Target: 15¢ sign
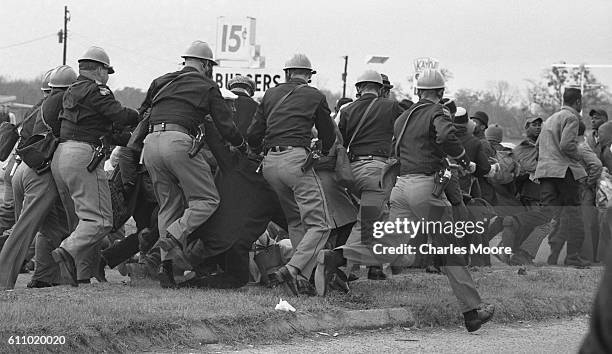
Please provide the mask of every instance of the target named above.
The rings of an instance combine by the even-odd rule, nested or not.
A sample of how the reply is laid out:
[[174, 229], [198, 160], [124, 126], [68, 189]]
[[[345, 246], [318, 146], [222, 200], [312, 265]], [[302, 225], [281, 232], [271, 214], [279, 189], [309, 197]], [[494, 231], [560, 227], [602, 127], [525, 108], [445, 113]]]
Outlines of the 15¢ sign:
[[255, 43], [255, 19], [250, 17], [242, 18], [237, 18], [219, 17], [218, 20], [217, 32], [216, 59], [231, 61], [249, 61], [251, 58], [251, 48]]

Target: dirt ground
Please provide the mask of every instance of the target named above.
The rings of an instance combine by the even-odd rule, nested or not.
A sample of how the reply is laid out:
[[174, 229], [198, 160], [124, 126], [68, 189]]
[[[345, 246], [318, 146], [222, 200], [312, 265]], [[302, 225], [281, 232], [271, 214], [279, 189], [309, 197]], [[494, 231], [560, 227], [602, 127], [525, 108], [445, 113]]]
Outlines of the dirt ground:
[[588, 317], [584, 316], [578, 318], [540, 322], [519, 322], [511, 324], [488, 324], [475, 334], [468, 334], [463, 327], [448, 329], [433, 328], [421, 329], [395, 328], [391, 329], [366, 331], [348, 334], [340, 333], [334, 338], [334, 333], [324, 334], [314, 334], [282, 344], [255, 346], [249, 346], [240, 348], [215, 345], [208, 346], [204, 350], [214, 352], [265, 353], [337, 353], [341, 352], [360, 353], [398, 353], [402, 352], [425, 353], [576, 353], [588, 329]]

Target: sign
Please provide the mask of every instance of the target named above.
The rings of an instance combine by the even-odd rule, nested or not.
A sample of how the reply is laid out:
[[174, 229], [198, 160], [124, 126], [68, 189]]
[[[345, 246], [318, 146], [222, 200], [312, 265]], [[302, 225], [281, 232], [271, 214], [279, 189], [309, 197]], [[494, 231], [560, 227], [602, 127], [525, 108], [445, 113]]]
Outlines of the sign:
[[248, 62], [252, 60], [252, 47], [255, 46], [255, 19], [250, 17], [242, 18], [230, 18], [222, 16], [218, 18], [217, 33], [216, 59], [223, 61], [241, 61]]
[[271, 72], [266, 70], [256, 69], [236, 69], [215, 67], [213, 73], [213, 79], [219, 87], [227, 88], [227, 82], [237, 75], [247, 76], [254, 80], [255, 84], [255, 95], [262, 94], [268, 89], [277, 85], [283, 82], [283, 79], [280, 72]]
[[414, 60], [414, 70], [415, 74], [416, 74], [420, 73], [426, 69], [439, 69], [439, 61], [433, 58], [425, 57], [421, 57], [423, 58], [418, 58]]

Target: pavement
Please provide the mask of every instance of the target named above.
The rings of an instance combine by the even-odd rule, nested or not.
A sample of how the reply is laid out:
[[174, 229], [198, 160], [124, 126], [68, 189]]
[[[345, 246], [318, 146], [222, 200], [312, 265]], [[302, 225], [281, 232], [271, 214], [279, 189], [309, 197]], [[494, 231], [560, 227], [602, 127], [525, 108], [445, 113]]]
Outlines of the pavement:
[[428, 353], [577, 353], [588, 327], [588, 316], [575, 317], [577, 318], [539, 322], [520, 322], [509, 324], [488, 323], [474, 334], [470, 334], [462, 327], [448, 329], [432, 328], [421, 329], [396, 327], [389, 329], [363, 331], [348, 333], [315, 333], [283, 343], [264, 345], [234, 347], [215, 344], [200, 348], [207, 352], [268, 353], [337, 353], [341, 352], [360, 353], [398, 353], [403, 352]]

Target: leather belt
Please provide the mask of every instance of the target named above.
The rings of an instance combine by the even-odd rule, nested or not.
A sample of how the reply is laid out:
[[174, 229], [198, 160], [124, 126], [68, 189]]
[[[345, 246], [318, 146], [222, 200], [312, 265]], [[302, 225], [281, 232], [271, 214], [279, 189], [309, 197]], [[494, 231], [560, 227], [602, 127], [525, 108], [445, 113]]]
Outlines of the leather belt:
[[152, 132], [175, 131], [184, 133], [190, 135], [192, 135], [190, 131], [186, 128], [179, 124], [167, 123], [160, 123], [151, 126], [150, 131], [151, 132]]
[[380, 156], [370, 155], [363, 155], [359, 156], [352, 156], [350, 159], [351, 162], [360, 161], [370, 161], [372, 160], [386, 162], [388, 161], [388, 158]]
[[282, 152], [296, 148], [297, 147], [291, 146], [273, 146], [268, 149], [268, 152]]

